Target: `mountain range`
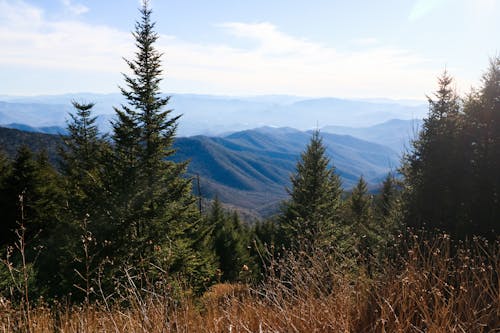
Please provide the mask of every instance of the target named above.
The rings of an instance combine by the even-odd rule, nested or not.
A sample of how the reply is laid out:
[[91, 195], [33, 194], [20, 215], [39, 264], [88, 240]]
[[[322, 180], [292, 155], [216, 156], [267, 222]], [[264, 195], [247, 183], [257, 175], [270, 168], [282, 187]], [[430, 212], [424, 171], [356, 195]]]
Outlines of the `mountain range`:
[[[201, 194], [208, 198], [218, 196], [226, 204], [243, 209], [255, 216], [266, 216], [275, 211], [287, 194], [285, 189], [301, 153], [305, 148], [311, 136], [311, 129], [320, 129], [327, 151], [346, 189], [351, 188], [362, 174], [373, 189], [389, 171], [397, 168], [401, 157], [420, 127], [427, 108], [421, 101], [398, 101], [383, 99], [362, 100], [331, 98], [310, 98], [280, 95], [245, 97], [180, 94], [173, 94], [169, 103], [174, 115], [181, 114], [175, 147], [178, 149], [174, 159], [178, 161], [190, 160], [188, 175], [200, 180]], [[120, 106], [124, 99], [118, 94], [91, 94], [82, 93], [50, 96], [0, 96], [0, 125], [11, 129], [2, 128], [0, 132], [0, 147], [13, 156], [16, 147], [23, 143], [37, 149], [46, 148], [54, 161], [56, 155], [55, 148], [66, 131], [66, 121], [73, 110], [71, 100], [96, 103], [93, 109], [100, 130], [104, 133], [109, 132], [114, 114], [113, 106]]]
[[[208, 198], [219, 197], [221, 201], [232, 207], [245, 211], [248, 215], [256, 217], [268, 216], [277, 211], [280, 202], [287, 197], [286, 188], [289, 184], [290, 175], [294, 172], [295, 166], [311, 137], [311, 132], [301, 131], [291, 128], [260, 127], [255, 129], [236, 132], [227, 135], [214, 137], [206, 136], [178, 137], [174, 144], [177, 151], [173, 158], [176, 161], [189, 161], [187, 176], [199, 181], [201, 196]], [[387, 173], [397, 167], [399, 163], [398, 153], [388, 147], [349, 136], [321, 132], [326, 151], [342, 180], [344, 188], [350, 189], [362, 174], [372, 188], [376, 187]], [[15, 129], [0, 128], [0, 147], [13, 157], [19, 145], [27, 145], [36, 150], [47, 149], [52, 161], [56, 159], [56, 150], [61, 141], [61, 135], [28, 132]], [[199, 187], [194, 186], [195, 195]]]
[[[295, 166], [311, 137], [311, 133], [289, 128], [262, 127], [257, 129], [241, 131], [222, 137], [195, 136], [177, 139], [175, 145], [178, 150], [174, 158], [179, 161], [190, 159], [188, 174], [200, 177], [201, 194], [208, 197], [218, 196], [221, 201], [243, 208], [259, 216], [266, 216], [276, 211], [279, 204], [287, 195], [285, 188], [290, 185], [290, 176], [295, 170]], [[321, 136], [326, 147], [326, 152], [341, 178], [345, 189], [351, 189], [362, 174], [371, 187], [376, 187], [389, 172], [394, 170], [399, 164], [398, 154], [390, 148], [346, 135], [339, 135], [322, 132]]]
[[[183, 114], [178, 129], [179, 136], [208, 135], [212, 136], [265, 126], [290, 127], [302, 130], [308, 130], [326, 126], [368, 127], [394, 119], [410, 120], [423, 118], [427, 109], [425, 103], [418, 101], [394, 101], [382, 99], [366, 100], [331, 98], [311, 98], [277, 95], [249, 97], [219, 96], [187, 94], [172, 94], [169, 105], [175, 114]], [[88, 102], [95, 102], [94, 113], [98, 118], [100, 129], [105, 132], [110, 130], [110, 122], [114, 114], [113, 108], [123, 103], [123, 97], [119, 94], [89, 94], [81, 93], [49, 96], [0, 96], [0, 124], [3, 126], [14, 123], [37, 127], [55, 126], [64, 127], [69, 114], [72, 110], [71, 101]]]

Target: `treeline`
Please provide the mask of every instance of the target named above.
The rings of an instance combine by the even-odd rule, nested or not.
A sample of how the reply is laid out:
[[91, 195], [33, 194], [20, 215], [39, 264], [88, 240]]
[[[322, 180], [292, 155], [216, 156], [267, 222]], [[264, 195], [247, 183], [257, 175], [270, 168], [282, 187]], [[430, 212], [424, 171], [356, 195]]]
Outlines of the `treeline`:
[[225, 211], [216, 197], [207, 213], [203, 215], [192, 192], [190, 179], [185, 177], [186, 163], [175, 163], [170, 158], [175, 152], [172, 147], [179, 117], [172, 117], [168, 99], [161, 96], [159, 86], [162, 79], [161, 55], [153, 46], [159, 36], [155, 33], [150, 10], [145, 2], [134, 33], [137, 49], [134, 60], [126, 60], [132, 74], [124, 75], [125, 85], [121, 91], [127, 103], [115, 108], [116, 116], [110, 136], [99, 134], [92, 112], [93, 103], [72, 102], [75, 108], [59, 151], [58, 165], [54, 169], [43, 152], [35, 156], [28, 148], [20, 148], [12, 161], [0, 155], [0, 210], [3, 215], [0, 226], [0, 246], [3, 252], [0, 274], [0, 294], [11, 298], [24, 297], [28, 305], [27, 293], [50, 300], [67, 297], [76, 302], [103, 299], [120, 292], [120, 286], [134, 280], [135, 285], [165, 284], [170, 288], [190, 288], [194, 294], [200, 293], [216, 282], [231, 281], [253, 282], [262, 279], [268, 270], [269, 258], [278, 257], [286, 250], [296, 251], [323, 250], [342, 254], [342, 262], [356, 270], [357, 266], [367, 267], [369, 274], [376, 274], [378, 265], [398, 251], [396, 239], [404, 236], [406, 227], [423, 227], [429, 230], [439, 229], [457, 239], [478, 235], [497, 238], [500, 192], [500, 58], [493, 59], [480, 88], [461, 100], [451, 88], [452, 80], [446, 73], [441, 77], [435, 97], [429, 99], [429, 113], [422, 130], [404, 159], [401, 170], [387, 176], [377, 195], [369, 194], [363, 177], [347, 196], [339, 178], [326, 155], [319, 131], [315, 132], [297, 164], [296, 172], [291, 178], [290, 199], [283, 204], [281, 213], [275, 218], [250, 225], [241, 222], [237, 214]]

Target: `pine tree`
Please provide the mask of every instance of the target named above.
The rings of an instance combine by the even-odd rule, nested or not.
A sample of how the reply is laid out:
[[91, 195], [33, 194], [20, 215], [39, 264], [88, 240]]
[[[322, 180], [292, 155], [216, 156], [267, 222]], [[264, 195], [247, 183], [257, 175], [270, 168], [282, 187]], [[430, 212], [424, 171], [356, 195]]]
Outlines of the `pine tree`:
[[382, 238], [386, 243], [391, 241], [400, 227], [401, 227], [401, 191], [399, 181], [395, 179], [393, 174], [389, 173], [384, 180], [381, 186], [380, 193], [376, 196], [375, 207], [375, 219]]
[[247, 239], [238, 217], [235, 213], [231, 215], [224, 211], [218, 198], [216, 197], [212, 205], [209, 213], [207, 217], [209, 224], [213, 226], [213, 249], [218, 259], [219, 264], [219, 268], [221, 272], [220, 281], [234, 281], [238, 280], [245, 264], [247, 268], [251, 266], [249, 254], [246, 243]]
[[418, 138], [413, 144], [413, 151], [405, 157], [402, 173], [405, 177], [404, 206], [405, 221], [407, 225], [420, 227], [437, 228], [450, 233], [455, 237], [462, 238], [475, 234], [494, 238], [500, 213], [500, 178], [497, 172], [500, 166], [500, 84], [500, 59], [496, 58], [491, 61], [490, 67], [483, 77], [483, 86], [478, 90], [473, 90], [467, 97], [462, 107], [460, 100], [451, 87], [452, 79], [445, 73], [439, 80], [439, 88], [435, 95], [435, 99], [429, 99], [429, 116], [425, 119], [423, 129]]
[[23, 219], [26, 229], [26, 240], [30, 241], [35, 237], [39, 238], [41, 233], [49, 229], [58, 219], [58, 211], [60, 203], [58, 196], [57, 181], [58, 176], [56, 172], [48, 162], [47, 153], [41, 152], [37, 157], [27, 146], [21, 146], [18, 151], [14, 160], [12, 163], [10, 175], [4, 180], [4, 191], [3, 195], [5, 205], [2, 209], [2, 218], [6, 221], [9, 226], [8, 239], [13, 240], [14, 232]]
[[429, 98], [429, 113], [417, 140], [413, 141], [413, 150], [404, 157], [402, 172], [405, 177], [405, 190], [404, 194], [405, 210], [405, 221], [407, 225], [418, 227], [438, 228], [454, 232], [456, 224], [463, 214], [460, 203], [461, 187], [463, 154], [459, 146], [461, 105], [458, 97], [451, 87], [453, 80], [446, 72], [439, 79], [439, 88], [435, 94], [435, 99]]
[[115, 108], [117, 119], [113, 124], [113, 155], [108, 159], [110, 163], [107, 186], [110, 196], [110, 222], [116, 231], [114, 250], [121, 259], [130, 262], [141, 262], [147, 266], [149, 261], [162, 257], [162, 263], [168, 263], [173, 271], [181, 271], [187, 275], [200, 271], [211, 270], [197, 252], [194, 245], [200, 225], [200, 217], [195, 204], [195, 200], [191, 193], [191, 182], [183, 176], [186, 169], [186, 163], [175, 163], [170, 158], [174, 153], [172, 146], [179, 116], [171, 117], [172, 110], [166, 109], [170, 97], [163, 97], [160, 92], [160, 84], [162, 80], [161, 55], [154, 47], [159, 35], [155, 32], [148, 1], [144, 1], [140, 10], [141, 18], [136, 24], [134, 36], [138, 50], [133, 60], [125, 60], [133, 75], [124, 75], [126, 86], [120, 89], [128, 104]]
[[[59, 148], [59, 168], [62, 178], [62, 188], [64, 192], [65, 202], [61, 220], [46, 240], [47, 246], [50, 250], [50, 255], [41, 255], [39, 261], [43, 268], [39, 273], [38, 279], [46, 286], [48, 296], [62, 296], [72, 293], [74, 301], [80, 299], [80, 291], [74, 287], [80, 284], [81, 275], [86, 269], [92, 271], [94, 275], [87, 274], [87, 280], [95, 279], [99, 264], [104, 261], [104, 257], [108, 254], [105, 250], [105, 240], [112, 239], [112, 231], [109, 227], [106, 204], [107, 198], [103, 182], [104, 174], [105, 156], [109, 155], [110, 145], [99, 132], [96, 123], [96, 118], [92, 114], [94, 103], [80, 103], [72, 101], [75, 112], [70, 114], [70, 120], [67, 124], [68, 135], [62, 136], [63, 145]], [[94, 258], [91, 266], [85, 267], [89, 262], [90, 257]], [[90, 250], [89, 243], [94, 245]]]
[[[30, 268], [31, 279], [37, 273], [39, 277], [45, 273], [55, 275], [59, 273], [44, 265], [45, 259], [54, 255], [50, 240], [61, 221], [61, 208], [64, 200], [60, 185], [60, 176], [48, 161], [48, 155], [43, 151], [36, 155], [24, 145], [18, 149], [17, 155], [11, 165], [11, 170], [3, 182], [1, 208], [3, 221], [2, 230], [6, 244], [12, 245], [20, 240], [21, 230], [23, 235], [22, 239], [25, 244], [25, 262]], [[42, 293], [49, 287], [47, 284], [48, 280], [41, 278], [38, 282], [36, 292]], [[11, 260], [17, 265], [16, 261], [21, 260], [15, 256]]]
[[462, 233], [474, 233], [489, 237], [498, 232], [498, 221], [500, 217], [500, 177], [498, 173], [500, 165], [500, 57], [491, 59], [489, 68], [483, 76], [481, 89], [473, 92], [468, 96], [464, 106], [464, 129], [462, 145], [466, 161], [463, 168], [467, 180], [465, 190], [469, 198], [467, 206], [467, 222], [462, 227]]
[[315, 131], [305, 151], [301, 155], [301, 160], [297, 163], [296, 172], [291, 178], [292, 188], [287, 190], [291, 197], [289, 201], [284, 203], [280, 224], [283, 230], [285, 239], [285, 245], [290, 246], [302, 245], [309, 246], [326, 246], [332, 243], [335, 229], [340, 227], [340, 208], [342, 191], [340, 180], [333, 167], [329, 167], [330, 160], [325, 156], [325, 149], [318, 131]]
[[349, 248], [351, 244], [351, 250], [355, 249], [355, 256], [358, 262], [362, 262], [364, 267], [368, 269], [368, 274], [372, 274], [376, 257], [381, 253], [387, 239], [384, 238], [386, 232], [383, 227], [375, 217], [372, 206], [373, 202], [372, 197], [368, 192], [367, 184], [363, 177], [360, 177], [358, 182], [354, 188], [347, 202], [346, 222], [347, 236], [344, 240], [344, 250]]
[[376, 200], [377, 214], [380, 219], [384, 219], [388, 217], [393, 209], [396, 200], [397, 194], [396, 182], [392, 173], [388, 173], [386, 177], [382, 183], [380, 190], [380, 194], [377, 196]]
[[358, 225], [366, 225], [371, 219], [371, 203], [367, 193], [367, 183], [361, 175], [356, 185], [353, 189], [350, 197], [348, 203], [350, 213], [351, 217], [352, 223]]
[[96, 117], [92, 115], [92, 109], [95, 103], [80, 103], [72, 101], [76, 114], [70, 114], [71, 120], [67, 125], [68, 135], [62, 137], [64, 146], [59, 149], [60, 161], [60, 170], [66, 181], [66, 189], [70, 214], [70, 218], [80, 220], [91, 216], [93, 218], [98, 212], [104, 198], [102, 182], [103, 172], [102, 168], [103, 164], [103, 157], [106, 151], [109, 147], [104, 139], [100, 134], [96, 124]]

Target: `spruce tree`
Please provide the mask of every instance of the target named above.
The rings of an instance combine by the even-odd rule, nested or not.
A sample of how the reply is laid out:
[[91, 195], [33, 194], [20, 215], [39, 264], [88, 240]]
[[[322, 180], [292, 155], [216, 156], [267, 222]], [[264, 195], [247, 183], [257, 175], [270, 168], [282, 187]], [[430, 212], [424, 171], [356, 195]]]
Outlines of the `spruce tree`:
[[219, 262], [220, 276], [220, 281], [235, 281], [239, 279], [242, 272], [242, 268], [246, 267], [247, 270], [254, 266], [250, 259], [247, 242], [248, 240], [246, 233], [242, 226], [237, 214], [229, 214], [224, 211], [217, 196], [212, 205], [209, 213], [207, 217], [209, 224], [213, 226], [212, 236], [213, 244], [213, 249]]
[[10, 175], [4, 179], [4, 190], [3, 194], [5, 206], [2, 209], [2, 217], [7, 223], [8, 227], [7, 238], [11, 241], [15, 240], [14, 230], [18, 228], [18, 224], [22, 222], [25, 224], [26, 232], [26, 241], [30, 241], [34, 238], [40, 238], [40, 233], [46, 233], [59, 218], [59, 208], [61, 207], [60, 194], [58, 188], [58, 177], [57, 173], [49, 163], [46, 153], [42, 152], [36, 155], [26, 146], [21, 146], [18, 150], [16, 156], [12, 162]]
[[402, 172], [405, 177], [405, 190], [404, 194], [405, 210], [405, 221], [407, 225], [417, 227], [437, 228], [454, 232], [457, 221], [462, 220], [463, 210], [460, 197], [461, 193], [462, 168], [463, 154], [459, 145], [461, 105], [458, 97], [452, 87], [452, 78], [445, 72], [439, 79], [439, 87], [435, 94], [435, 99], [429, 98], [429, 114], [424, 120], [424, 125], [418, 137], [413, 143], [413, 150], [404, 157]]
[[[70, 119], [67, 124], [68, 135], [61, 136], [63, 144], [59, 149], [59, 168], [62, 178], [62, 189], [64, 193], [65, 201], [63, 212], [63, 217], [47, 240], [51, 250], [51, 254], [47, 256], [41, 256], [39, 261], [46, 269], [39, 271], [39, 279], [46, 285], [48, 294], [52, 296], [63, 296], [71, 292], [74, 300], [80, 300], [84, 297], [79, 289], [74, 287], [81, 284], [82, 273], [86, 272], [87, 280], [85, 284], [90, 284], [90, 280], [97, 280], [98, 267], [104, 260], [105, 256], [109, 254], [106, 250], [106, 240], [111, 240], [113, 231], [109, 225], [109, 219], [107, 215], [107, 196], [104, 185], [104, 176], [105, 156], [109, 155], [110, 145], [100, 133], [96, 124], [96, 117], [91, 114], [95, 103], [80, 103], [73, 100], [74, 113], [70, 113]], [[93, 258], [91, 264], [89, 258]]]
[[332, 243], [336, 227], [340, 229], [340, 210], [342, 189], [340, 180], [333, 167], [329, 167], [330, 161], [325, 154], [325, 149], [318, 131], [314, 131], [310, 141], [297, 164], [295, 174], [291, 176], [291, 189], [287, 189], [291, 199], [283, 204], [283, 212], [280, 219], [280, 223], [285, 239], [285, 246], [326, 246]]
[[367, 193], [367, 183], [361, 175], [356, 185], [353, 189], [350, 197], [348, 203], [351, 219], [354, 224], [361, 224], [366, 225], [371, 219], [371, 203]]
[[68, 202], [68, 209], [72, 219], [95, 218], [104, 198], [102, 182], [103, 164], [103, 157], [106, 151], [109, 147], [104, 139], [100, 134], [96, 124], [96, 117], [92, 115], [92, 109], [95, 103], [80, 103], [73, 101], [72, 103], [75, 110], [75, 114], [70, 114], [71, 119], [67, 126], [68, 135], [62, 137], [64, 145], [59, 149], [60, 161], [60, 170], [65, 179]]
[[[31, 291], [43, 293], [49, 288], [48, 282], [53, 282], [44, 278], [38, 279], [41, 275], [58, 275], [58, 270], [54, 271], [44, 265], [46, 258], [52, 258], [54, 254], [52, 244], [50, 240], [62, 219], [61, 208], [64, 202], [64, 198], [60, 186], [60, 176], [48, 161], [48, 155], [43, 151], [36, 155], [27, 146], [21, 146], [17, 153], [8, 176], [4, 179], [2, 191], [2, 201], [1, 206], [2, 218], [5, 222], [2, 235], [9, 246], [21, 240], [26, 244], [24, 261], [29, 267], [33, 278], [37, 274], [37, 288]], [[11, 259], [15, 264], [19, 264], [17, 251]]]
[[498, 232], [498, 221], [500, 217], [500, 177], [498, 173], [500, 165], [500, 56], [490, 60], [490, 66], [482, 78], [482, 85], [479, 90], [472, 93], [468, 96], [464, 106], [464, 129], [462, 145], [467, 164], [463, 165], [464, 175], [467, 179], [465, 190], [469, 198], [467, 223], [461, 225], [462, 233], [474, 233], [493, 238]]
[[380, 244], [380, 235], [382, 227], [374, 217], [372, 206], [372, 199], [368, 192], [367, 183], [361, 175], [347, 202], [347, 214], [346, 221], [348, 233], [348, 241], [356, 243], [356, 248], [362, 259], [369, 263], [376, 252], [378, 252]]
[[181, 271], [189, 276], [198, 271], [210, 271], [208, 265], [195, 249], [195, 242], [200, 225], [200, 219], [191, 190], [191, 181], [184, 177], [187, 163], [175, 163], [170, 158], [174, 153], [172, 146], [179, 116], [172, 117], [172, 110], [166, 108], [170, 98], [161, 96], [160, 85], [162, 80], [161, 55], [154, 45], [159, 36], [154, 30], [148, 1], [144, 1], [140, 10], [141, 18], [137, 23], [133, 34], [138, 49], [133, 60], [125, 60], [132, 75], [124, 74], [126, 86], [120, 89], [127, 102], [119, 108], [115, 108], [117, 118], [113, 125], [113, 155], [109, 157], [110, 164], [107, 187], [110, 194], [110, 213], [111, 223], [116, 230], [114, 250], [118, 256], [128, 262], [140, 262], [147, 266], [150, 261], [162, 259], [163, 264], [167, 263], [173, 271]]
[[393, 174], [389, 173], [386, 177], [382, 183], [379, 194], [376, 199], [376, 206], [377, 214], [380, 219], [384, 219], [388, 217], [393, 209], [395, 202], [397, 198], [397, 193], [396, 182]]

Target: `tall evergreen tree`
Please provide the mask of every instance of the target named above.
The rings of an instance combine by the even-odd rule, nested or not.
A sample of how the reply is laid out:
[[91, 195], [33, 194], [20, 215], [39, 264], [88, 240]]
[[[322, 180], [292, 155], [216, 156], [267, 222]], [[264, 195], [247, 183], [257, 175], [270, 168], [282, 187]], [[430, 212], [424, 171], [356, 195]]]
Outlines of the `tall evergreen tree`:
[[194, 249], [194, 242], [200, 223], [200, 219], [191, 190], [191, 181], [183, 177], [187, 163], [176, 163], [169, 159], [174, 153], [172, 146], [179, 116], [171, 117], [172, 110], [166, 109], [170, 97], [163, 97], [160, 92], [160, 84], [162, 80], [161, 55], [154, 46], [159, 36], [154, 30], [148, 1], [144, 1], [140, 10], [141, 18], [136, 24], [134, 36], [138, 50], [133, 60], [125, 60], [133, 75], [124, 75], [126, 86], [120, 89], [128, 104], [115, 109], [118, 118], [113, 124], [114, 155], [109, 158], [111, 165], [107, 176], [110, 199], [110, 217], [117, 232], [114, 249], [118, 252], [125, 251], [117, 255], [130, 261], [147, 263], [151, 260], [163, 256], [163, 263], [168, 262], [174, 271], [182, 271], [187, 274], [202, 270], [203, 260]]
[[462, 146], [465, 157], [463, 168], [467, 180], [465, 189], [469, 197], [467, 224], [463, 226], [464, 232], [477, 233], [489, 237], [498, 233], [498, 221], [500, 217], [500, 177], [498, 173], [500, 165], [500, 57], [491, 59], [489, 68], [482, 78], [482, 87], [468, 96], [464, 106], [464, 125]]
[[323, 246], [331, 244], [335, 228], [340, 227], [340, 210], [342, 189], [340, 180], [333, 167], [329, 167], [330, 160], [325, 154], [325, 149], [318, 131], [315, 131], [305, 151], [301, 155], [301, 159], [297, 164], [295, 174], [291, 176], [292, 188], [287, 190], [291, 197], [289, 201], [284, 203], [280, 224], [284, 233], [286, 246], [294, 246], [300, 243], [309, 246]]
[[459, 146], [461, 103], [452, 86], [453, 79], [445, 72], [439, 79], [439, 88], [435, 94], [435, 99], [429, 98], [429, 113], [424, 122], [423, 128], [418, 137], [413, 143], [413, 150], [405, 156], [402, 171], [405, 177], [405, 220], [408, 225], [418, 227], [438, 228], [454, 232], [457, 221], [462, 219], [463, 213], [460, 185], [462, 177], [462, 154]]
[[[50, 255], [40, 255], [39, 262], [45, 268], [39, 271], [39, 281], [45, 285], [48, 296], [62, 296], [72, 293], [75, 300], [80, 298], [79, 290], [75, 289], [74, 285], [80, 285], [82, 274], [86, 271], [86, 284], [97, 277], [98, 266], [107, 254], [103, 249], [106, 240], [112, 239], [112, 231], [109, 227], [106, 211], [106, 193], [103, 185], [104, 165], [104, 156], [109, 154], [110, 146], [100, 134], [96, 124], [96, 117], [92, 116], [93, 103], [80, 103], [72, 101], [75, 112], [70, 114], [70, 120], [67, 125], [68, 135], [62, 136], [63, 145], [59, 149], [59, 167], [62, 178], [62, 188], [64, 192], [65, 202], [63, 212], [63, 217], [46, 241], [47, 245], [50, 249]], [[93, 262], [90, 266], [89, 257], [93, 258]], [[89, 244], [94, 244], [91, 251]]]
[[80, 103], [72, 101], [75, 110], [75, 114], [70, 114], [71, 120], [67, 125], [68, 135], [62, 137], [64, 144], [59, 150], [60, 160], [60, 170], [66, 181], [66, 189], [68, 201], [68, 208], [72, 216], [69, 218], [82, 220], [97, 215], [98, 209], [104, 199], [102, 181], [103, 156], [109, 147], [104, 139], [99, 133], [96, 123], [96, 117], [92, 115], [92, 109], [95, 103]]

